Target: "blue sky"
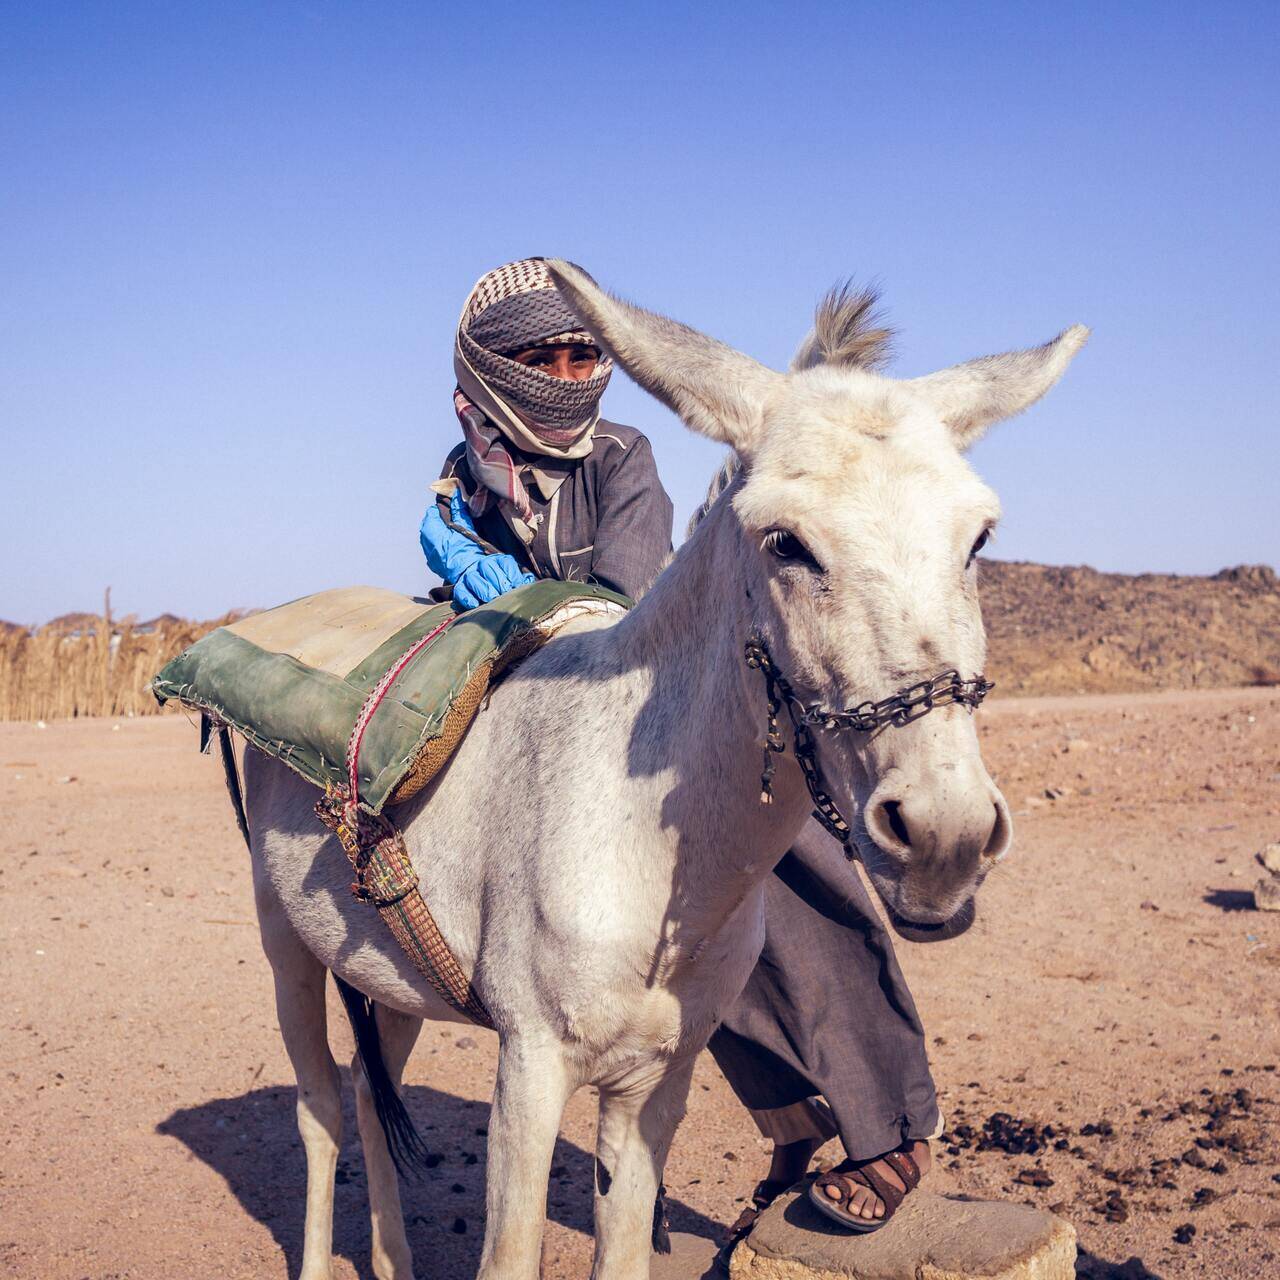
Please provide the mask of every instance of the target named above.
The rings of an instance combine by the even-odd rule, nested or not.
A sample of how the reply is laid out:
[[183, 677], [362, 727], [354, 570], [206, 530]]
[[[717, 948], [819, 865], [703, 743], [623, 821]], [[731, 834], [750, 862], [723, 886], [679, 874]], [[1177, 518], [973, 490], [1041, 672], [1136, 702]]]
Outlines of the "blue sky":
[[[525, 254], [569, 255], [623, 295], [701, 327], [771, 364], [784, 365], [822, 291], [841, 276], [878, 280], [901, 336], [895, 372], [907, 376], [989, 352], [1041, 342], [1072, 321], [1093, 325], [1095, 338], [1048, 401], [993, 433], [973, 457], [1007, 509], [995, 555], [1120, 570], [1207, 572], [1241, 561], [1280, 561], [1276, 190], [1280, 189], [1275, 4], [843, 4], [571, 5], [10, 3], [0, 13], [0, 614], [26, 623], [97, 604], [109, 584], [118, 610], [206, 616], [358, 581], [418, 592], [429, 582], [415, 537], [428, 486], [457, 431], [450, 402], [450, 336], [466, 290], [487, 267]], [[648, 432], [682, 524], [719, 455], [619, 376], [605, 411]]]

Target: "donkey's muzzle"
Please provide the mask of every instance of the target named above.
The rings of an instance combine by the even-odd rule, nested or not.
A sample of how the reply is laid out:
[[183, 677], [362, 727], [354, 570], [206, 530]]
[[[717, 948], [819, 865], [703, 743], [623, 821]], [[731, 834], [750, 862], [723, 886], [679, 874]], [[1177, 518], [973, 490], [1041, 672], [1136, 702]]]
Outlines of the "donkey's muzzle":
[[947, 925], [962, 911], [991, 865], [1008, 850], [1011, 838], [1011, 822], [1004, 798], [980, 768], [936, 774], [923, 783], [907, 784], [899, 772], [893, 771], [871, 795], [865, 811], [865, 828], [891, 868], [897, 891], [890, 896], [889, 906], [906, 922], [920, 926]]

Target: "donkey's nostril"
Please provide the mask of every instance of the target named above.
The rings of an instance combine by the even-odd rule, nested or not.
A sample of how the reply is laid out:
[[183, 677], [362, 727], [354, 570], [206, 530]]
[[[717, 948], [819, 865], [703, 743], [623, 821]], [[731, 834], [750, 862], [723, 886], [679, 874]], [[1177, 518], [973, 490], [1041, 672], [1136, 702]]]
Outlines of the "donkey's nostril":
[[1011, 842], [1011, 825], [1006, 811], [1002, 804], [993, 804], [994, 820], [989, 837], [983, 850], [983, 856], [999, 859], [1006, 853]]
[[898, 841], [905, 846], [910, 847], [911, 843], [910, 833], [901, 811], [901, 802], [894, 800], [884, 801], [881, 807], [885, 818], [891, 831]]

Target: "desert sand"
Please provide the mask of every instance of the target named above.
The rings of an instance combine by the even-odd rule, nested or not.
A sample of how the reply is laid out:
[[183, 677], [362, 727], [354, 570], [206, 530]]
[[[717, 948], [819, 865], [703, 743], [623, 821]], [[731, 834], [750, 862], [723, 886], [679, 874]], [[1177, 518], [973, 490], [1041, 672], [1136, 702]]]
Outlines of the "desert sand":
[[[1253, 851], [1280, 837], [1280, 690], [1238, 690], [993, 700], [979, 713], [987, 760], [1016, 812], [1016, 848], [981, 893], [979, 922], [966, 937], [929, 947], [898, 944], [923, 1016], [949, 1127], [933, 1189], [1052, 1205], [1079, 1228], [1086, 1276], [1268, 1277], [1280, 1274], [1280, 915], [1252, 911]], [[295, 1276], [300, 1255], [304, 1161], [294, 1125], [292, 1076], [275, 1025], [269, 971], [258, 945], [246, 855], [234, 828], [217, 760], [196, 754], [196, 729], [178, 714], [148, 718], [0, 725], [0, 801], [10, 835], [0, 866], [0, 1061], [4, 1074], [0, 1192], [0, 1274], [44, 1279]], [[485, 1031], [427, 1026], [407, 1071], [407, 1101], [439, 1162], [424, 1181], [404, 1188], [409, 1231], [421, 1277], [473, 1275], [483, 1228], [484, 1133], [496, 1044]], [[667, 1173], [674, 1228], [710, 1238], [733, 1217], [763, 1168], [766, 1147], [705, 1054]], [[554, 1166], [543, 1271], [551, 1279], [588, 1274], [593, 1098], [584, 1090], [570, 1104]], [[365, 1179], [347, 1090], [348, 1122], [337, 1187], [335, 1275], [369, 1276]], [[340, 1061], [350, 1056], [350, 1034], [334, 996], [330, 1032]]]

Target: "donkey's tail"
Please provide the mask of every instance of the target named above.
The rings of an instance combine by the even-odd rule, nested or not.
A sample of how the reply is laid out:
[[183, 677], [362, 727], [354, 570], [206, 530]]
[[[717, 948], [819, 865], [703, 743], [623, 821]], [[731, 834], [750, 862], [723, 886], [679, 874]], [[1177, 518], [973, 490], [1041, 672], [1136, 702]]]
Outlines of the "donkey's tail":
[[[429, 1153], [387, 1070], [376, 1023], [374, 1002], [335, 974], [334, 979], [350, 1020], [365, 1076], [370, 1086], [377, 1116], [384, 1133], [393, 1163], [399, 1174], [415, 1177], [426, 1169]], [[247, 847], [252, 850], [242, 790], [230, 733], [225, 723], [217, 726], [221, 756], [227, 785], [239, 829]], [[201, 751], [207, 750], [214, 724], [206, 713], [201, 720]]]
[[428, 1168], [429, 1152], [387, 1070], [376, 1021], [374, 1002], [334, 973], [333, 977], [349, 1018], [364, 1072], [371, 1091], [377, 1116], [386, 1138], [388, 1149], [397, 1170], [403, 1175], [417, 1175]]

